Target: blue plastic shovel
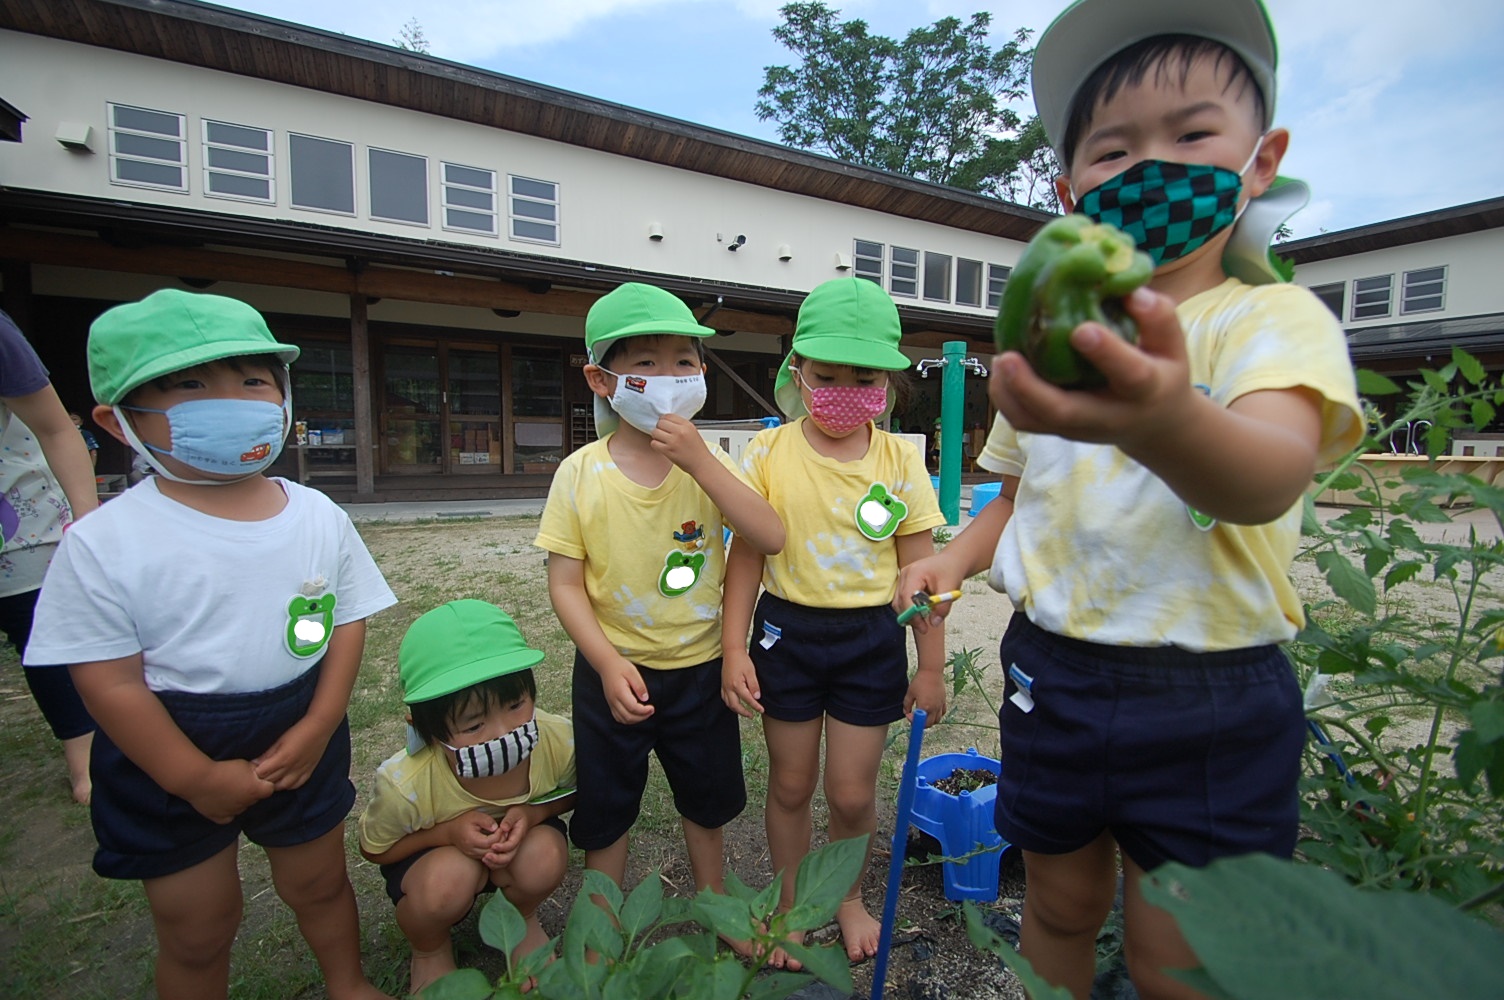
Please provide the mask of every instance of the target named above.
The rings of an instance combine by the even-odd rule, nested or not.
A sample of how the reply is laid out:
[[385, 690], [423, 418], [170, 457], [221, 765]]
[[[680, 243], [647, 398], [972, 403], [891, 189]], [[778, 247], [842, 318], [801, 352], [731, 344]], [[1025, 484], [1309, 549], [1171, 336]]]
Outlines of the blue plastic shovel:
[[900, 783], [893, 831], [891, 856], [878, 950], [876, 955], [871, 1000], [882, 1000], [898, 900], [902, 870], [904, 865], [908, 829], [910, 825], [915, 788], [917, 783], [917, 769], [927, 714], [924, 710], [915, 707], [907, 752]]

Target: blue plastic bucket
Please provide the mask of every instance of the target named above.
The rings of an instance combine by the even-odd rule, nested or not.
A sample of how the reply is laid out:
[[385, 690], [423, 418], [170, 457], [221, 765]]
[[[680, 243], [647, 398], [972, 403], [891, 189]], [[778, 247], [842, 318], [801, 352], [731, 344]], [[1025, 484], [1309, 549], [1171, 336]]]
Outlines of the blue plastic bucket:
[[1001, 483], [984, 483], [975, 485], [972, 489], [971, 505], [968, 511], [969, 515], [975, 517], [984, 506], [1000, 497]]

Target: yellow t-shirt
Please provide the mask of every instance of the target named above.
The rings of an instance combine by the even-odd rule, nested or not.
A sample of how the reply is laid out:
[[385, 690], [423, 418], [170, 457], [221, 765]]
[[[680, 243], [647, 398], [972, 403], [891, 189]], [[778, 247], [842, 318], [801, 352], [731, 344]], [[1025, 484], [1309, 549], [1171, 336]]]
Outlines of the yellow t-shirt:
[[573, 791], [577, 781], [572, 724], [568, 718], [537, 710], [539, 742], [529, 757], [529, 788], [527, 794], [501, 800], [482, 799], [468, 792], [455, 776], [449, 754], [429, 744], [412, 756], [404, 749], [382, 763], [377, 770], [371, 797], [358, 822], [362, 850], [379, 856], [405, 837], [479, 808], [499, 820], [510, 806], [521, 803], [551, 801]]
[[[566, 456], [554, 476], [534, 544], [548, 551], [584, 561], [585, 590], [607, 639], [629, 662], [655, 669], [678, 669], [703, 663], [720, 656], [722, 591], [725, 553], [722, 515], [714, 502], [686, 472], [674, 465], [661, 484], [648, 488], [630, 480], [617, 468], [608, 451], [609, 435]], [[712, 443], [709, 451], [728, 469], [741, 476], [730, 456]]]
[[944, 523], [922, 454], [909, 442], [874, 427], [868, 451], [861, 459], [844, 463], [817, 453], [804, 436], [803, 419], [761, 432], [747, 445], [742, 464], [748, 483], [767, 499], [784, 523], [788, 539], [781, 553], [765, 558], [762, 586], [771, 594], [802, 606], [829, 608], [873, 607], [892, 601], [899, 569], [894, 538], [932, 529]]
[[[1114, 447], [1016, 431], [999, 416], [978, 463], [993, 472], [1020, 477], [1013, 513], [996, 550], [990, 578], [1037, 625], [1053, 633], [1100, 643], [1134, 646], [1172, 645], [1199, 652], [1289, 641], [1303, 622], [1302, 604], [1288, 576], [1299, 538], [1300, 504], [1269, 524], [1196, 526], [1183, 502], [1158, 477]], [[1291, 284], [1250, 286], [1232, 278], [1183, 302], [1176, 310], [1185, 333], [1192, 380], [1223, 407], [1249, 392], [1307, 387], [1323, 398], [1320, 461], [1331, 462], [1354, 446], [1362, 434], [1361, 410], [1343, 332], [1329, 310], [1306, 289]]]

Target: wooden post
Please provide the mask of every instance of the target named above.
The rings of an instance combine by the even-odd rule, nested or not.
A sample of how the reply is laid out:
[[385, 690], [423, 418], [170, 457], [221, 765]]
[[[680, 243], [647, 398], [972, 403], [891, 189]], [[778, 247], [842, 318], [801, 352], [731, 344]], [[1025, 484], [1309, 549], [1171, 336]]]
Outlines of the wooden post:
[[353, 376], [354, 427], [356, 450], [356, 494], [368, 496], [374, 495], [375, 432], [372, 399], [370, 352], [366, 296], [358, 291], [350, 296], [350, 330]]

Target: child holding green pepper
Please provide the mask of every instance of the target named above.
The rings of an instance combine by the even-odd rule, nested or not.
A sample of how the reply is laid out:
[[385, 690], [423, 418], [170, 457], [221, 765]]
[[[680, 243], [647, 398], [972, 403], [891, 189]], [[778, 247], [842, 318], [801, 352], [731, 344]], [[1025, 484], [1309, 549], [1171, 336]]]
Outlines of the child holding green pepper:
[[1280, 647], [1304, 621], [1301, 603], [1287, 576], [1299, 536], [1301, 496], [1318, 465], [1345, 452], [1361, 437], [1361, 414], [1341, 327], [1310, 291], [1282, 282], [1268, 250], [1273, 231], [1307, 196], [1303, 185], [1276, 177], [1290, 135], [1272, 127], [1277, 46], [1259, 0], [1080, 0], [1042, 35], [1034, 56], [1033, 89], [1039, 114], [1066, 174], [1056, 182], [1064, 208], [1126, 231], [1155, 264], [1148, 285], [1126, 294], [1121, 305], [1137, 327], [1136, 344], [1091, 321], [1068, 331], [1069, 347], [1102, 378], [1098, 388], [1063, 388], [1013, 350], [995, 357], [990, 394], [1000, 413], [979, 464], [1002, 475], [1002, 495], [939, 554], [904, 569], [896, 593], [942, 592], [990, 566], [992, 586], [1007, 592], [1015, 609], [999, 651], [1008, 680], [1000, 720], [1003, 766], [995, 815], [1001, 836], [1023, 849], [1028, 878], [1020, 947], [1038, 972], [1084, 999], [1091, 989], [1095, 937], [1113, 902], [1119, 853], [1124, 877], [1125, 951], [1134, 984], [1144, 999], [1197, 995], [1163, 970], [1197, 964], [1168, 914], [1144, 902], [1143, 874], [1169, 859], [1194, 866], [1247, 851], [1289, 856], [1297, 833], [1297, 783], [1304, 733], [1300, 691]]

